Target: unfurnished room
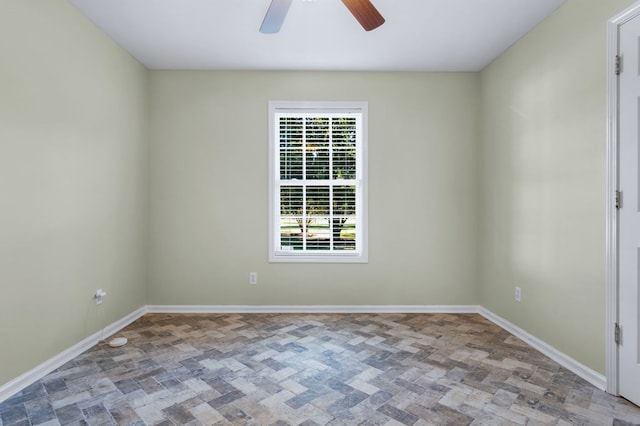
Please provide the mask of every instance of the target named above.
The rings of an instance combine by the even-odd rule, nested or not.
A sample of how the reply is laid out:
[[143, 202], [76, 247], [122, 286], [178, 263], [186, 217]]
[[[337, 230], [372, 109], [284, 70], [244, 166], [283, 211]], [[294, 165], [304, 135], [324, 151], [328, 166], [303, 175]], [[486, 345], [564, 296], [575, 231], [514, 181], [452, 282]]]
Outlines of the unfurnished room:
[[640, 1], [629, 0], [0, 0], [0, 425], [633, 425], [640, 424]]

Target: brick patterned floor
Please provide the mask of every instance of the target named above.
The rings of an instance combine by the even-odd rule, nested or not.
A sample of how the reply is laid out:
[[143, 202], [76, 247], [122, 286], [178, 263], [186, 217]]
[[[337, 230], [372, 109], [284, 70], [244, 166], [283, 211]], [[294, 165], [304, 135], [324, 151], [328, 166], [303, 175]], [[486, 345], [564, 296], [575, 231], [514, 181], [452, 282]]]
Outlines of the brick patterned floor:
[[477, 314], [147, 314], [117, 335], [129, 338], [129, 344], [118, 349], [99, 344], [0, 405], [0, 426], [73, 424], [80, 425], [404, 425], [619, 425], [640, 424], [640, 408], [600, 391]]

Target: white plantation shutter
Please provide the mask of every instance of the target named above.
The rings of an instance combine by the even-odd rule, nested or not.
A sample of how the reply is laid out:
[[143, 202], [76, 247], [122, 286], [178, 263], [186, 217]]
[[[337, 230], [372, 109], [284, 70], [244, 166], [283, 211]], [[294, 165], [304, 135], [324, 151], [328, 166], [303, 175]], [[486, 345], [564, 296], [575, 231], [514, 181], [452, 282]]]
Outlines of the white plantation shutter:
[[294, 103], [270, 102], [270, 262], [366, 262], [366, 154], [365, 149], [366, 103]]

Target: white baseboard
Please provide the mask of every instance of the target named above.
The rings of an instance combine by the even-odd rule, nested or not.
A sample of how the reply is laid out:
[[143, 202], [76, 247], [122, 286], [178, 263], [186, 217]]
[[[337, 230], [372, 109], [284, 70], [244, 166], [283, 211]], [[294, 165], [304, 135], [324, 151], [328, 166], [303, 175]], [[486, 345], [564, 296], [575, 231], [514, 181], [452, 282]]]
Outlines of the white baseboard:
[[117, 332], [142, 316], [147, 312], [146, 307], [142, 307], [137, 310], [84, 339], [78, 343], [58, 354], [48, 360], [0, 387], [0, 402], [4, 401], [13, 395], [39, 380], [48, 374], [97, 344], [104, 336], [109, 336]]
[[595, 371], [555, 348], [501, 317], [481, 307], [478, 313], [502, 328], [525, 342], [554, 361], [582, 378], [601, 390], [606, 390], [607, 380], [605, 376]]
[[606, 377], [584, 365], [515, 325], [482, 307], [475, 305], [318, 305], [148, 305], [142, 307], [121, 319], [105, 327], [103, 331], [97, 332], [6, 384], [0, 386], [0, 403], [7, 399], [95, 345], [105, 336], [112, 335], [147, 313], [169, 313], [173, 314], [188, 313], [473, 313], [481, 315], [533, 347], [556, 362], [584, 379], [601, 390], [606, 389]]
[[150, 313], [203, 313], [479, 313], [480, 306], [475, 305], [363, 305], [148, 305], [146, 310]]

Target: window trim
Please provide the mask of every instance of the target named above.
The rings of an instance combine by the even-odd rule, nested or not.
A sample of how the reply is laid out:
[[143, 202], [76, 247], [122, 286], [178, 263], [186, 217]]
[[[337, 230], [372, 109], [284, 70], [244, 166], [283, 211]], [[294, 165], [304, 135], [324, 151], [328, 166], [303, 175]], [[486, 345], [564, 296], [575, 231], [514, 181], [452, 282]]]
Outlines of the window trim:
[[[269, 175], [269, 225], [269, 229], [269, 263], [368, 263], [368, 129], [368, 102], [363, 102], [268, 101], [269, 157], [268, 171]], [[359, 217], [361, 226], [361, 241], [359, 253], [346, 252], [319, 252], [315, 255], [308, 252], [295, 252], [287, 253], [276, 249], [275, 245], [281, 228], [275, 224], [276, 215], [275, 208], [280, 206], [275, 199], [277, 180], [275, 173], [277, 169], [277, 144], [279, 140], [278, 127], [275, 122], [275, 115], [281, 112], [298, 112], [302, 113], [325, 112], [356, 112], [361, 114], [361, 133], [362, 143], [360, 152], [361, 176], [361, 205]]]

